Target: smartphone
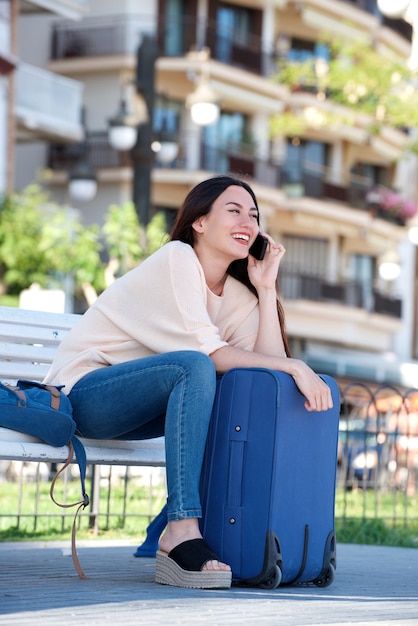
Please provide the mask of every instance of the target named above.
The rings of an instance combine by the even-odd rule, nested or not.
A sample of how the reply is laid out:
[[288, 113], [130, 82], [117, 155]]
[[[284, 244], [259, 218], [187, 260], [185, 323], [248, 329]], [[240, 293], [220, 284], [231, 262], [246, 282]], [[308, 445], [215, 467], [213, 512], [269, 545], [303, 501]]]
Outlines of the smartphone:
[[259, 233], [258, 234], [254, 242], [250, 247], [249, 252], [255, 259], [259, 260], [263, 260], [267, 249], [268, 243], [268, 239]]

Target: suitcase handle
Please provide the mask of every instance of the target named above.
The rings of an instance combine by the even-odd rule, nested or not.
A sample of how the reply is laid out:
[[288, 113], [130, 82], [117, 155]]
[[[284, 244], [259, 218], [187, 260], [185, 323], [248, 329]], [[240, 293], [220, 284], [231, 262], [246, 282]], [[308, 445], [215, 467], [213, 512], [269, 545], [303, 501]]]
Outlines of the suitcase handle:
[[237, 440], [231, 442], [230, 451], [230, 460], [228, 476], [227, 506], [232, 507], [241, 507], [241, 501], [242, 487], [244, 455], [245, 445], [245, 441], [235, 441]]

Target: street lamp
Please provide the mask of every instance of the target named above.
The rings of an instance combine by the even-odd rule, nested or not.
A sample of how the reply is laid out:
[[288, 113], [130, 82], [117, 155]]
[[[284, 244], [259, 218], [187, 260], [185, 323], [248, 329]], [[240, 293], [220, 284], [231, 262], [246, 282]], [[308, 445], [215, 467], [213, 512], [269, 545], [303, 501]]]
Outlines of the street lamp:
[[200, 126], [205, 126], [213, 124], [219, 119], [220, 109], [217, 96], [206, 79], [202, 79], [194, 92], [187, 97], [186, 104], [190, 109], [191, 118], [193, 122]]
[[82, 158], [75, 166], [69, 175], [68, 191], [72, 200], [76, 201], [86, 202], [91, 200], [95, 197], [97, 190], [97, 177], [91, 165], [86, 159]]
[[[137, 51], [136, 78], [136, 92], [142, 97], [145, 104], [146, 114], [145, 119], [139, 122], [130, 115], [126, 105], [126, 101], [122, 98], [119, 111], [109, 122], [109, 132], [108, 137], [110, 145], [117, 150], [122, 151], [130, 150], [134, 169], [133, 186], [133, 200], [140, 223], [144, 228], [148, 224], [150, 215], [151, 189], [151, 171], [156, 158], [160, 163], [167, 165], [177, 157], [178, 151], [178, 145], [172, 134], [168, 132], [164, 122], [158, 137], [154, 137], [153, 128], [153, 117], [155, 98], [155, 66], [157, 55], [157, 46], [155, 37], [148, 35], [144, 35]], [[190, 107], [192, 120], [199, 125], [203, 126], [214, 123], [218, 119], [219, 113], [219, 104], [216, 96], [209, 84], [204, 65], [208, 57], [208, 50], [204, 51], [201, 79], [194, 93], [190, 94], [186, 100], [186, 105]]]
[[133, 124], [128, 123], [129, 115], [126, 104], [126, 100], [122, 99], [120, 104], [120, 108], [114, 117], [109, 120], [109, 126], [108, 137], [110, 145], [115, 149], [119, 151], [126, 151], [132, 149], [136, 142], [137, 138], [137, 129]]
[[209, 70], [210, 48], [206, 48], [196, 53], [201, 66], [201, 73], [198, 85], [194, 92], [188, 95], [186, 99], [186, 106], [190, 108], [190, 114], [193, 122], [200, 126], [207, 126], [213, 124], [218, 120], [220, 113], [219, 99], [210, 84], [209, 77]]
[[399, 277], [401, 269], [399, 257], [396, 251], [392, 249], [390, 249], [382, 255], [380, 259], [378, 268], [380, 277], [386, 281], [394, 281]]

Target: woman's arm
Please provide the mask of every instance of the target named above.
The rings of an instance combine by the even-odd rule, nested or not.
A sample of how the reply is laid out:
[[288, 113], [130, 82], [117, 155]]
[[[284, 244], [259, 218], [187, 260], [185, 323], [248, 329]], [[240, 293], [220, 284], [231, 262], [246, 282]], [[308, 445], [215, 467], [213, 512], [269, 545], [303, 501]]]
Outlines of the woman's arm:
[[254, 345], [254, 351], [267, 355], [281, 356], [285, 358], [286, 354], [282, 334], [280, 326], [277, 308], [277, 296], [275, 288], [273, 289], [258, 289], [259, 304], [258, 308], [259, 312], [259, 324], [256, 342]]
[[285, 253], [285, 248], [280, 244], [276, 244], [272, 238], [264, 232], [263, 234], [269, 241], [267, 253], [262, 261], [258, 261], [249, 255], [248, 264], [248, 271], [250, 280], [255, 287], [257, 291], [259, 303], [259, 326], [256, 340], [253, 351], [268, 355], [286, 356], [284, 344], [277, 311], [277, 302], [276, 283], [280, 262]]
[[230, 346], [223, 346], [210, 355], [218, 372], [223, 373], [232, 368], [238, 367], [245, 368], [263, 368], [282, 371], [291, 375], [294, 379], [297, 386], [306, 399], [305, 405], [308, 411], [320, 411], [332, 408], [333, 404], [330, 389], [322, 379], [310, 368], [302, 361], [284, 356], [276, 356], [269, 354], [264, 354], [257, 352], [253, 352]]

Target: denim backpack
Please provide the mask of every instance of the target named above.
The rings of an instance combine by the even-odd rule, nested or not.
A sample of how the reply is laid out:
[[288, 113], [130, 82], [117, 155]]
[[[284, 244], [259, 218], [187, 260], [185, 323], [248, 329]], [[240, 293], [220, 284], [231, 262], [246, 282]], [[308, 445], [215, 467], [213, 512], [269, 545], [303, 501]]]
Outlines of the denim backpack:
[[[75, 545], [76, 518], [80, 510], [89, 505], [89, 498], [85, 490], [86, 460], [86, 454], [82, 442], [75, 436], [76, 424], [72, 415], [72, 406], [67, 396], [61, 391], [62, 387], [51, 386], [33, 381], [19, 380], [16, 386], [0, 383], [0, 426], [12, 429], [35, 437], [50, 445], [58, 447], [68, 445], [69, 453], [64, 465], [53, 479], [50, 490], [51, 499], [59, 506], [66, 508], [78, 506], [73, 523], [72, 534], [72, 553], [74, 564], [81, 579], [86, 577], [79, 563]], [[80, 501], [70, 504], [60, 504], [55, 498], [53, 493], [56, 479], [74, 459], [74, 452], [79, 467], [82, 497]]]

